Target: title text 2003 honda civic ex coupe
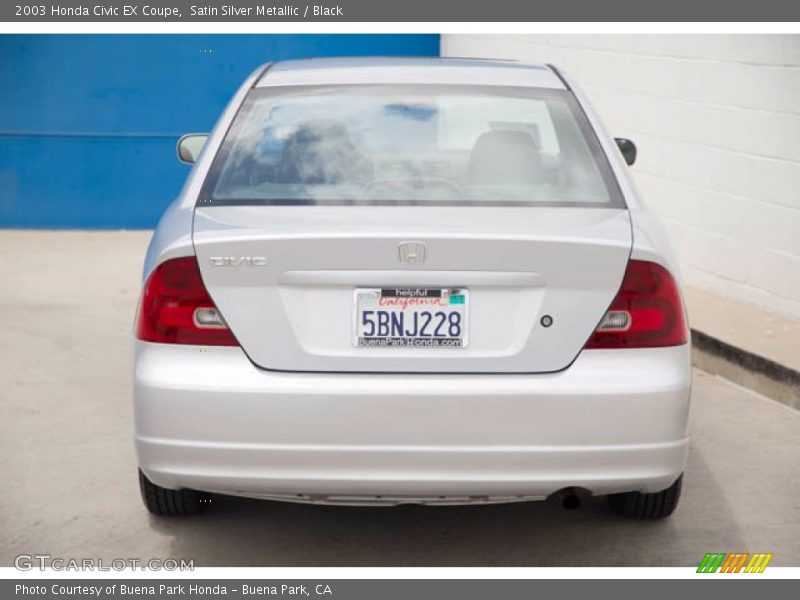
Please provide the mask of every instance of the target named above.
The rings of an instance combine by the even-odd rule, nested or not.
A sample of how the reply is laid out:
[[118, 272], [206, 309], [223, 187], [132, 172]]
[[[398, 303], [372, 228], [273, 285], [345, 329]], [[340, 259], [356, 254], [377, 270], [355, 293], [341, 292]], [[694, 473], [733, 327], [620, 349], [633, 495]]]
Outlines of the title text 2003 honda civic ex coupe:
[[143, 499], [149, 511], [165, 515], [197, 512], [211, 492], [297, 502], [341, 504], [473, 504], [563, 497], [568, 503], [583, 494], [608, 495], [613, 511], [627, 516], [655, 518], [669, 516], [677, 505], [689, 441], [690, 347], [676, 268], [658, 222], [637, 196], [626, 170], [636, 155], [632, 142], [610, 138], [581, 93], [555, 67], [462, 59], [330, 59], [279, 63], [259, 68], [241, 87], [209, 136], [183, 136], [178, 156], [196, 164], [182, 192], [162, 217], [148, 251], [136, 327], [135, 378], [135, 434]]

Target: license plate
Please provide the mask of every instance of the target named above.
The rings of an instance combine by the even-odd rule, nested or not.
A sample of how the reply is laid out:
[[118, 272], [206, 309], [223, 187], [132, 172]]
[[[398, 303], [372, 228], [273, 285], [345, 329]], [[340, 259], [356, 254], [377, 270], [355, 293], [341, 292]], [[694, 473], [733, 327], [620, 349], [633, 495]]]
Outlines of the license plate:
[[353, 331], [353, 344], [359, 347], [442, 348], [465, 348], [468, 342], [468, 313], [469, 299], [468, 290], [456, 288], [360, 288], [355, 290], [355, 317]]

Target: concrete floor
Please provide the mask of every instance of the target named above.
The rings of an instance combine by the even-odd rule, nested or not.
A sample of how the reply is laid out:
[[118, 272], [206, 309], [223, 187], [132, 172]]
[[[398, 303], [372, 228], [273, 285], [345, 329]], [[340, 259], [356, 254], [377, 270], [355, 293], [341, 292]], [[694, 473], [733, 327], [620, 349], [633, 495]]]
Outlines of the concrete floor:
[[602, 499], [593, 500], [574, 512], [546, 503], [446, 508], [351, 508], [304, 506], [218, 497], [203, 517], [165, 520], [149, 517], [140, 502], [131, 437], [130, 331], [138, 293], [140, 267], [149, 234], [140, 232], [90, 233], [0, 231], [0, 454], [0, 565], [9, 566], [18, 553], [45, 553], [66, 558], [194, 558], [196, 566], [396, 565], [695, 566], [707, 551], [774, 552], [773, 565], [800, 566], [800, 413], [702, 372], [696, 371], [693, 410], [693, 443], [680, 506], [672, 518], [663, 522], [631, 522], [610, 516]]

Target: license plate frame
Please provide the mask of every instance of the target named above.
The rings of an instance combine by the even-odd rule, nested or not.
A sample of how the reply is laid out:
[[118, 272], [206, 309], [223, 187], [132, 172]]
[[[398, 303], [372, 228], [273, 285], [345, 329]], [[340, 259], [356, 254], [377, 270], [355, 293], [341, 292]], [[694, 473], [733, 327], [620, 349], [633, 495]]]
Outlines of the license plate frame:
[[[366, 287], [354, 289], [353, 300], [352, 345], [362, 348], [465, 349], [469, 343], [469, 310], [470, 296], [468, 288], [456, 287]], [[362, 317], [363, 311], [373, 309], [375, 316]], [[387, 335], [380, 335], [384, 324], [388, 327]], [[388, 313], [388, 321], [384, 321], [379, 312]], [[458, 323], [458, 335], [451, 335]], [[445, 315], [444, 322], [437, 312]], [[402, 331], [402, 336], [392, 335]], [[457, 313], [458, 318], [450, 317]], [[431, 318], [424, 315], [427, 311]]]

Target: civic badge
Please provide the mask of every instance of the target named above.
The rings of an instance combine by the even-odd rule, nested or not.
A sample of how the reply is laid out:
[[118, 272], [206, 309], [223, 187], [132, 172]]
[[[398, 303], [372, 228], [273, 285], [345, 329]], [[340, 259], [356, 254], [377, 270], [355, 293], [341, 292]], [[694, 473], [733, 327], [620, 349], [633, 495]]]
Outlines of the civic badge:
[[426, 247], [423, 242], [413, 241], [405, 241], [400, 243], [398, 247], [399, 259], [401, 263], [408, 264], [420, 264], [424, 262], [426, 257]]

